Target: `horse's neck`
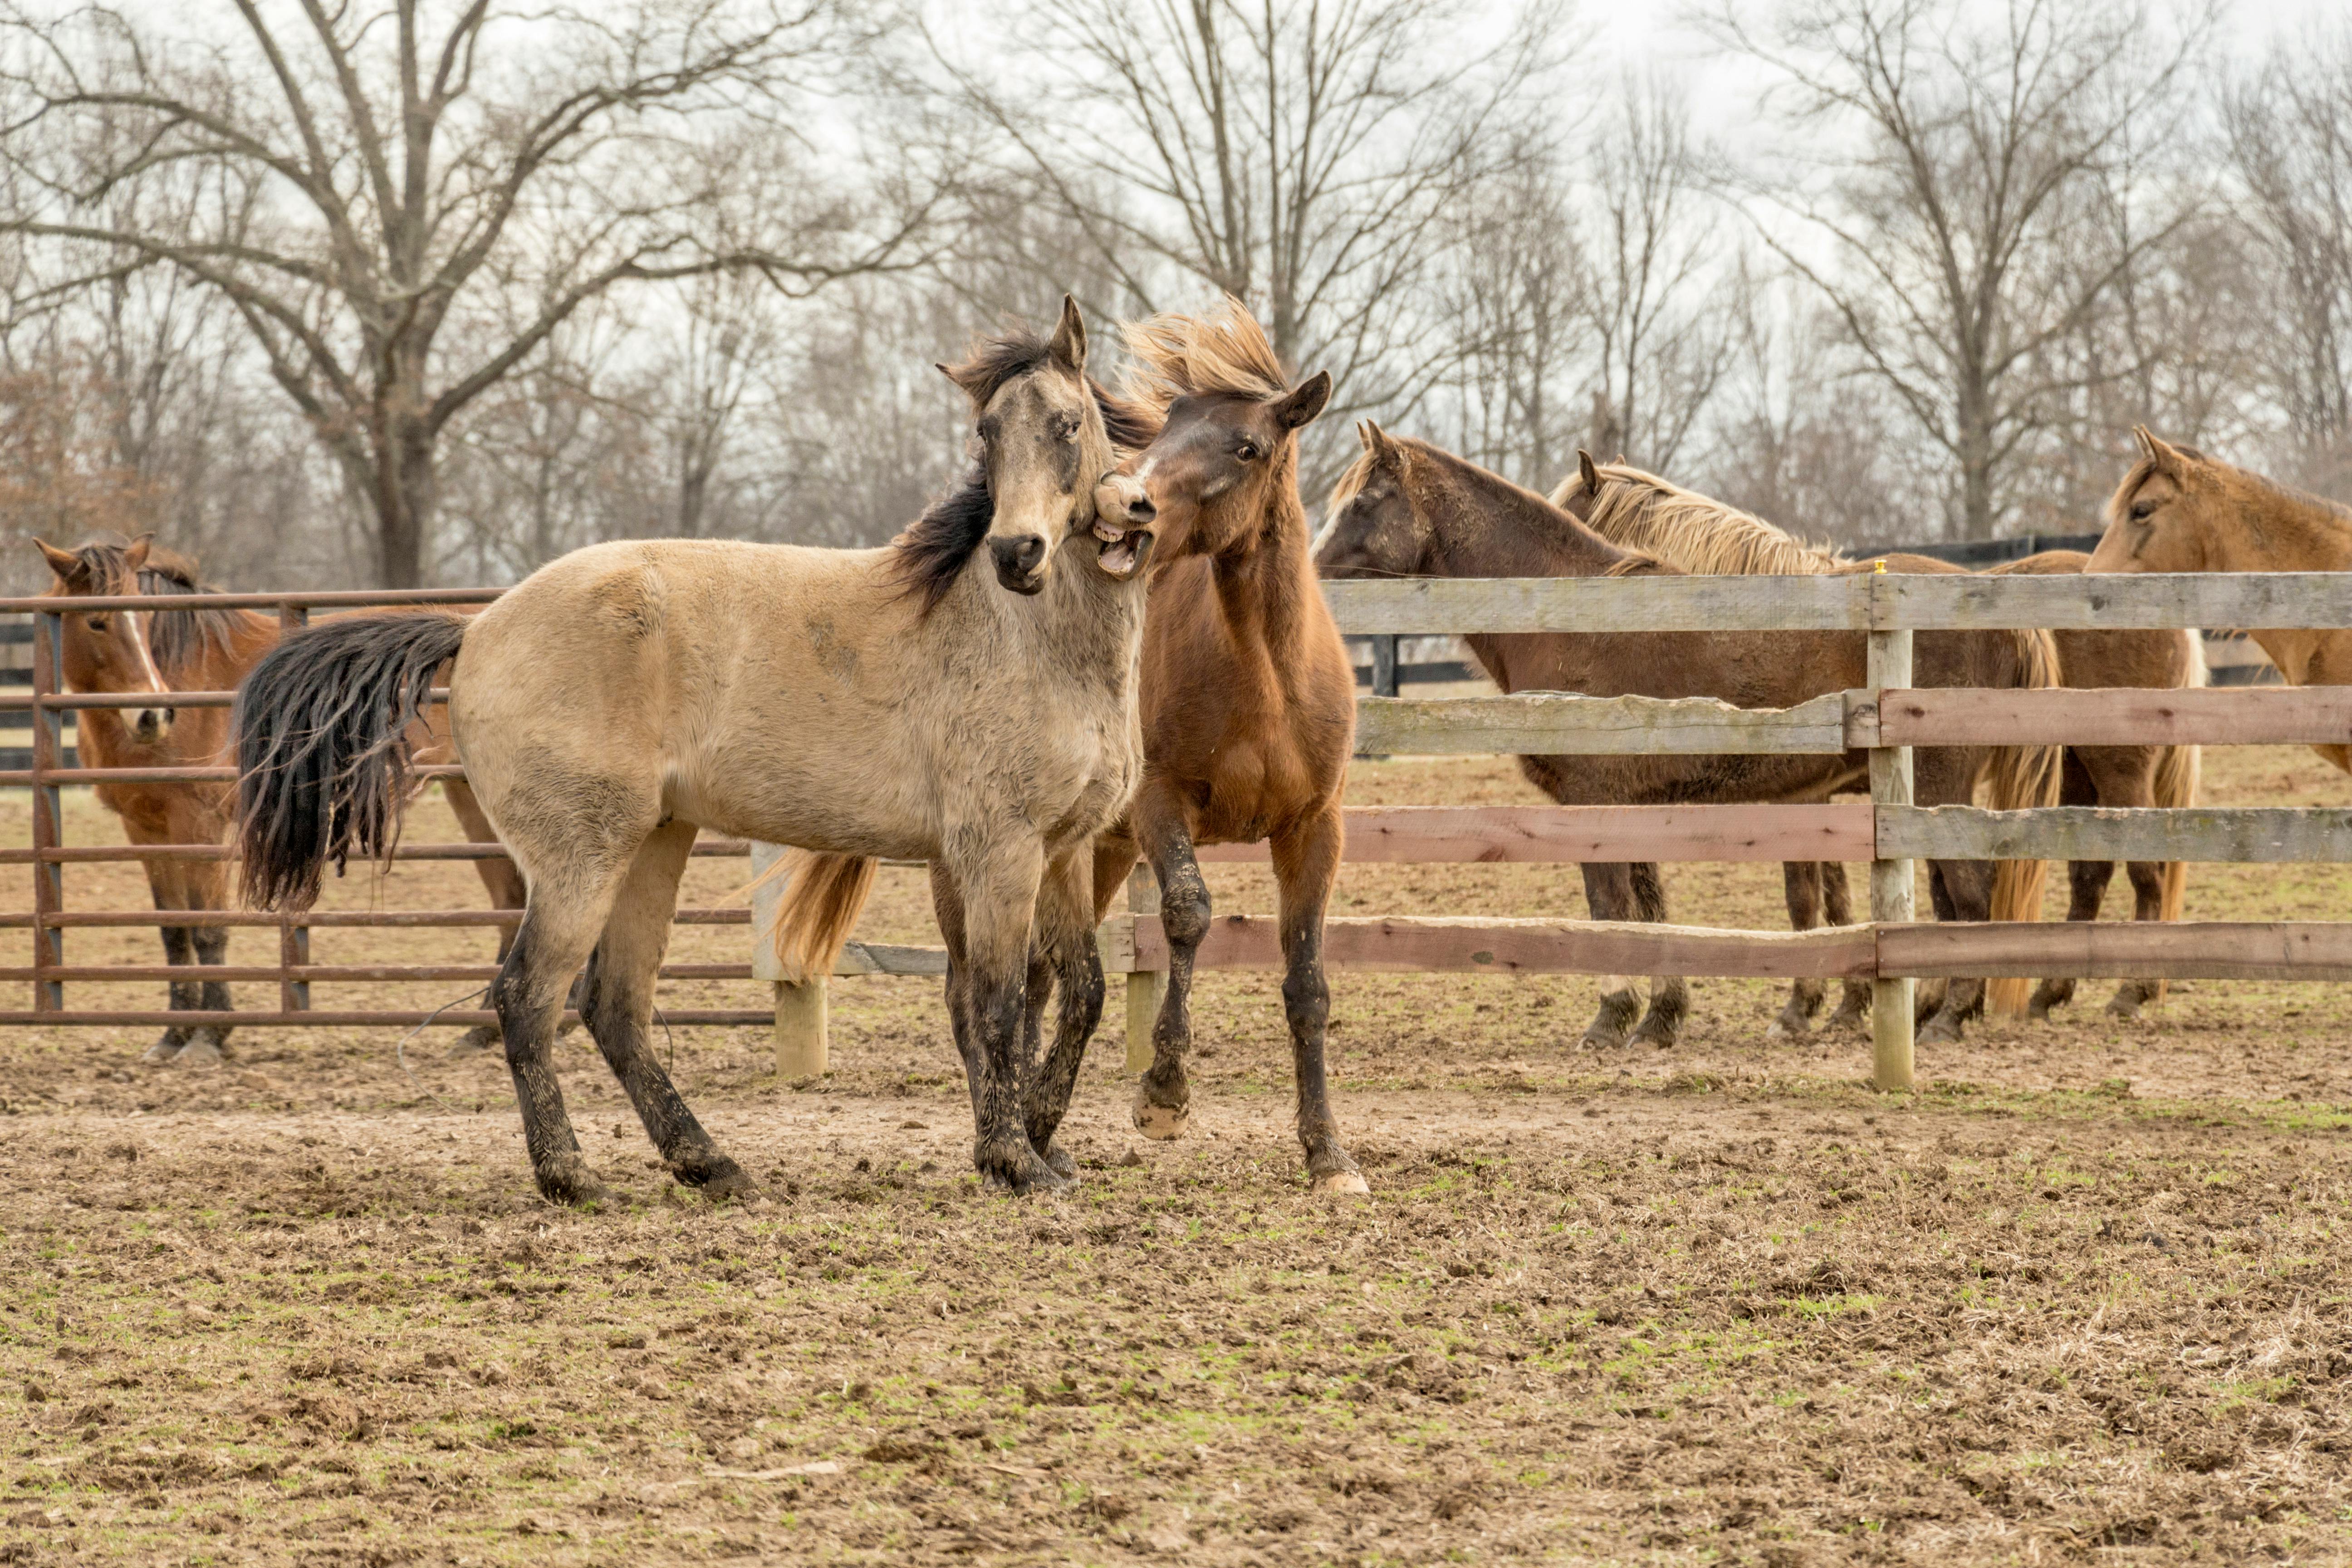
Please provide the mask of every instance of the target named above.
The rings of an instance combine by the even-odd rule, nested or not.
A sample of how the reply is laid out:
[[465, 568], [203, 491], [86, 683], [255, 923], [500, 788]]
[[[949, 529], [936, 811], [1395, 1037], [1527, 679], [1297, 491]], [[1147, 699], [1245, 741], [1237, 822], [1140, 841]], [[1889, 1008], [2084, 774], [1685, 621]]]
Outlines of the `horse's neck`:
[[1309, 553], [1310, 532], [1293, 484], [1278, 480], [1274, 512], [1244, 549], [1213, 559], [1212, 574], [1220, 608], [1237, 648], [1261, 651], [1275, 680], [1287, 692], [1304, 677], [1308, 664], [1295, 654], [1320, 621], [1328, 622]]
[[2206, 570], [2220, 572], [2352, 571], [2352, 521], [2296, 503], [2290, 496], [2275, 498], [2259, 498], [2245, 510], [2255, 514], [2228, 527], [2208, 530]]
[[[1430, 564], [1432, 574], [1452, 577], [1597, 577], [1633, 557], [1633, 552], [1620, 548], [1565, 513], [1547, 506], [1538, 510], [1514, 493], [1484, 494], [1459, 484], [1452, 489], [1448, 504], [1433, 512]], [[1557, 637], [1475, 633], [1462, 639], [1480, 664], [1507, 692], [1562, 679], [1556, 668], [1564, 645]], [[1537, 676], [1530, 668], [1539, 659], [1546, 673]]]

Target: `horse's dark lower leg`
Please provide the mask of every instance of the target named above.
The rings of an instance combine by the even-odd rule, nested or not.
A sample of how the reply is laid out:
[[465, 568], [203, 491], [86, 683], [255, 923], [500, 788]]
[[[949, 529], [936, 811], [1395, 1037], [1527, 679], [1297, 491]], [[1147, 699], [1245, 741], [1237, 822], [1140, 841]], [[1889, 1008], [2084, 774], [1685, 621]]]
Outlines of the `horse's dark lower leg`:
[[[1634, 976], [1603, 976], [1599, 1008], [1582, 1036], [1582, 1045], [1592, 1049], [1612, 1049], [1623, 1045], [1640, 1009], [1640, 996]], [[1633, 920], [1634, 905], [1630, 866], [1620, 863], [1588, 863], [1581, 867], [1591, 918], [1595, 921]]]
[[[2073, 861], [2068, 864], [2069, 906], [2066, 919], [2069, 922], [2094, 921], [2098, 918], [2114, 870], [2113, 863], [2102, 861]], [[2070, 1003], [2076, 994], [2077, 982], [2072, 977], [2051, 977], [2040, 981], [2029, 1004], [2029, 1017], [2045, 1020], [2052, 1010]]]
[[[2165, 866], [2161, 863], [2130, 862], [2126, 868], [2135, 894], [2134, 921], [2157, 921], [2161, 920]], [[2148, 978], [2135, 978], [2123, 981], [2106, 1006], [2107, 1014], [2121, 1018], [2135, 1018], [2142, 1006], [2159, 998], [2164, 991], [2160, 981]]]
[[[190, 1028], [185, 1044], [174, 1059], [181, 1065], [208, 1065], [224, 1060], [233, 1026], [208, 1023]], [[225, 927], [187, 927], [194, 961], [198, 966], [219, 967], [225, 963], [230, 933]], [[189, 988], [198, 991], [197, 1005], [206, 1012], [229, 1012], [235, 1007], [230, 989], [226, 982], [206, 979]]]
[[[1688, 992], [1686, 981], [1679, 975], [1653, 977], [1649, 1011], [1633, 1035], [1632, 1041], [1667, 1049], [1675, 1044], [1687, 1012]], [[1655, 863], [1633, 863], [1630, 870], [1637, 919], [1645, 922], [1663, 923], [1667, 920], [1667, 908], [1661, 879]]]
[[[1866, 1033], [1873, 988], [1867, 980], [1848, 979], [1843, 982], [1839, 1007], [1824, 1026], [1826, 1030]], [[1841, 862], [1828, 862], [1820, 866], [1826, 923], [1836, 927], [1853, 923], [1846, 867]]]
[[[1814, 929], [1819, 921], [1823, 885], [1823, 867], [1816, 862], [1784, 862], [1784, 894], [1791, 931], [1801, 931]], [[1818, 978], [1802, 978], [1793, 981], [1790, 994], [1779, 1016], [1768, 1026], [1767, 1039], [1801, 1037], [1809, 1032], [1811, 1018], [1819, 1012], [1825, 996], [1825, 984]]]
[[[191, 928], [167, 925], [159, 931], [167, 965], [176, 968], [193, 966], [195, 963]], [[168, 1026], [145, 1053], [144, 1060], [160, 1063], [173, 1060], [184, 1050], [191, 1032], [186, 1026]], [[174, 979], [169, 984], [169, 1007], [172, 1012], [194, 1011], [202, 1005], [202, 982]]]
[[1024, 1044], [1040, 879], [1039, 845], [998, 841], [986, 858], [934, 881], [935, 896], [950, 888], [961, 897], [953, 921], [962, 955], [957, 970], [975, 1110], [974, 1163], [985, 1184], [1018, 1192], [1066, 1187], [1069, 1180], [1046, 1164], [1031, 1142], [1024, 1115]]
[[[1024, 1090], [1024, 1119], [1032, 1144], [1057, 1174], [1071, 1176], [1076, 1163], [1054, 1139], [1072, 1100], [1085, 1052], [1100, 1021], [1106, 989], [1099, 952], [1089, 931], [1080, 941], [1060, 940], [1054, 944], [1053, 973], [1058, 1000], [1055, 1042]], [[1043, 1006], [1041, 998], [1031, 1005]]]
[[1151, 860], [1161, 889], [1161, 921], [1170, 953], [1168, 989], [1153, 1030], [1153, 1065], [1139, 1077], [1131, 1108], [1135, 1126], [1148, 1137], [1162, 1140], [1179, 1137], [1189, 1121], [1190, 1092], [1184, 1064], [1192, 1035], [1188, 1005], [1197, 951], [1208, 930], [1212, 910], [1210, 896], [1195, 859], [1191, 836], [1180, 815], [1167, 811], [1138, 825], [1144, 850]]
[[721, 1152], [684, 1101], [650, 1046], [649, 1033], [659, 967], [667, 944], [678, 879], [688, 857], [697, 828], [690, 823], [675, 822], [652, 835], [641, 847], [624, 883], [581, 984], [583, 1019], [675, 1180], [714, 1199], [757, 1195], [757, 1186], [734, 1160]]
[[[1931, 901], [1938, 921], [1983, 921], [1989, 918], [1994, 867], [1990, 861], [1938, 861], [1931, 864], [1929, 880]], [[1981, 978], [1953, 978], [1947, 983], [1940, 1002], [1917, 1032], [1920, 1042], [1950, 1042], [1961, 1039], [1964, 1023], [1983, 1012], [1985, 985]]]
[[607, 1191], [589, 1170], [570, 1121], [553, 1065], [552, 1049], [567, 996], [606, 926], [628, 868], [574, 864], [562, 865], [533, 886], [522, 921], [488, 994], [497, 1015], [536, 1184], [548, 1200], [568, 1205], [601, 1201]]
[[1272, 856], [1280, 890], [1280, 932], [1286, 964], [1283, 995], [1293, 1046], [1297, 1125], [1313, 1191], [1330, 1193], [1365, 1193], [1370, 1188], [1342, 1142], [1329, 1099], [1326, 1058], [1330, 995], [1322, 957], [1324, 916], [1340, 858], [1342, 823], [1335, 805], [1301, 831], [1275, 839]]

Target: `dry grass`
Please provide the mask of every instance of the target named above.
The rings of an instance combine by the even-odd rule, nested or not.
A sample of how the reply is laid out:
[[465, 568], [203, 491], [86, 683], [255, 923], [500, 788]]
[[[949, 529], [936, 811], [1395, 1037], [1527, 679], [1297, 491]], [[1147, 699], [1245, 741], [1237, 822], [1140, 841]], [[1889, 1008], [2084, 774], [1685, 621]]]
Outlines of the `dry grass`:
[[[1874, 1097], [1858, 1041], [1767, 1046], [1775, 986], [1701, 981], [1682, 1047], [1596, 1057], [1575, 1047], [1595, 994], [1585, 979], [1338, 977], [1339, 1109], [1376, 1195], [1336, 1207], [1300, 1194], [1276, 976], [1206, 976], [1196, 1133], [1175, 1146], [1128, 1134], [1116, 1039], [1099, 1040], [1072, 1123], [1087, 1181], [1074, 1197], [1015, 1204], [980, 1195], [966, 1174], [970, 1116], [930, 984], [866, 980], [836, 989], [835, 1075], [779, 1083], [755, 1031], [678, 1030], [675, 1068], [718, 1136], [771, 1186], [771, 1205], [713, 1213], [669, 1187], [592, 1050], [566, 1042], [567, 1086], [593, 1159], [628, 1196], [606, 1214], [550, 1212], [532, 1200], [502, 1069], [412, 1045], [413, 1082], [383, 1034], [249, 1032], [229, 1068], [201, 1076], [142, 1068], [140, 1038], [20, 1030], [0, 1043], [0, 1560], [614, 1563], [719, 1556], [885, 1562], [1758, 1561], [2339, 1560], [2352, 1544], [2344, 1236], [2352, 1023], [2342, 988], [2202, 983], [2131, 1026], [2098, 1016], [2099, 991], [2055, 1026], [1993, 1025], [1923, 1060], [1921, 1095]], [[1355, 867], [1342, 882], [1342, 910], [1581, 914], [1572, 870]], [[2341, 917], [2347, 880], [2338, 868], [2199, 868], [2191, 918]], [[1777, 870], [1692, 866], [1668, 873], [1675, 919], [1777, 926]], [[2218, 802], [2341, 801], [2338, 780], [2306, 754], [2248, 750], [2210, 760]], [[1505, 766], [1401, 762], [1359, 770], [1364, 802], [1527, 799]], [[320, 933], [320, 960], [488, 956], [487, 932]], [[388, 905], [478, 902], [463, 867], [422, 866], [380, 892]], [[927, 934], [918, 879], [889, 873], [867, 931], [905, 941]], [[70, 870], [74, 905], [128, 904], [144, 891], [132, 867]], [[76, 962], [150, 957], [147, 933], [73, 935]], [[1214, 868], [1222, 908], [1270, 908], [1263, 872]], [[745, 931], [684, 930], [678, 958], [740, 958]], [[719, 902], [741, 866], [701, 861], [688, 901]], [[319, 1000], [379, 1005], [460, 990], [352, 986]], [[747, 1005], [758, 988], [703, 984], [666, 994], [700, 1005]], [[82, 842], [115, 837], [83, 801], [72, 815]], [[139, 989], [88, 986], [77, 999], [143, 1001]], [[333, 899], [379, 896], [356, 876]]]

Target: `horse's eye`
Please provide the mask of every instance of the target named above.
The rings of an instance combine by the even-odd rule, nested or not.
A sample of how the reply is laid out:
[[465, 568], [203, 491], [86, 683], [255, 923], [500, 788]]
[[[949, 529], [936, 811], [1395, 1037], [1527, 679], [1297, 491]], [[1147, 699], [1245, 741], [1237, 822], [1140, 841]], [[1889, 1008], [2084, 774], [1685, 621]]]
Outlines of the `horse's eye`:
[[1237, 447], [1235, 454], [1237, 459], [1244, 463], [1255, 462], [1262, 455], [1260, 450], [1253, 442], [1244, 441]]
[[2158, 509], [2158, 503], [2152, 500], [2143, 500], [2133, 503], [2130, 512], [2131, 518], [2136, 521], [2146, 521]]
[[1079, 423], [1076, 418], [1066, 417], [1056, 422], [1055, 430], [1056, 439], [1066, 443], [1074, 441], [1078, 434]]
[[88, 624], [91, 630], [100, 632], [107, 630], [109, 623], [107, 617], [100, 616], [90, 617]]

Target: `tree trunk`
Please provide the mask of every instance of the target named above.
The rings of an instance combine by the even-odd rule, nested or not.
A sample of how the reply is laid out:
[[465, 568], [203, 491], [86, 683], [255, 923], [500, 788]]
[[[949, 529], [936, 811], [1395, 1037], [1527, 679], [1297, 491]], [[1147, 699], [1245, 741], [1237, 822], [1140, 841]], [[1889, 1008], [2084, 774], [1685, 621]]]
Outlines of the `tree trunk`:
[[380, 406], [373, 498], [376, 513], [376, 585], [395, 590], [425, 585], [425, 545], [435, 500], [434, 437], [425, 420], [416, 415]]
[[1957, 405], [1957, 449], [1962, 486], [1960, 520], [1962, 539], [1972, 541], [1990, 540], [1993, 534], [1992, 473], [1992, 433], [1984, 411], [1987, 400], [1980, 392], [1963, 387]]

